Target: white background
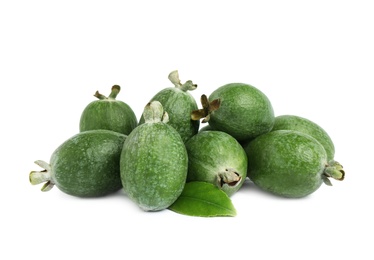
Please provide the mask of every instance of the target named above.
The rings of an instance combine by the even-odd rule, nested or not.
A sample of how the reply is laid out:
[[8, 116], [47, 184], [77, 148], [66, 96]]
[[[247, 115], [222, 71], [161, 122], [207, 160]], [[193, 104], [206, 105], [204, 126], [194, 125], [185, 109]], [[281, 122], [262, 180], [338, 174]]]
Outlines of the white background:
[[[373, 259], [373, 180], [372, 95], [374, 65], [373, 8], [369, 1], [162, 1], [1, 1], [0, 5], [1, 167], [0, 259], [80, 259], [326, 259]], [[121, 192], [103, 198], [84, 199], [67, 196], [56, 188], [47, 193], [42, 193], [39, 186], [32, 186], [28, 179], [29, 171], [40, 169], [33, 162], [38, 159], [48, 161], [55, 148], [68, 138], [77, 133], [80, 115], [85, 106], [96, 98], [92, 96], [97, 89], [107, 96], [113, 83], [123, 87], [118, 98], [131, 106], [139, 118], [146, 103], [159, 90], [172, 86], [166, 76], [177, 68], [182, 81], [193, 80], [199, 87], [191, 93], [199, 102], [200, 94], [209, 94], [224, 83], [239, 82], [252, 84], [266, 94], [271, 101], [276, 115], [293, 114], [308, 118], [321, 125], [331, 135], [336, 147], [335, 159], [343, 164], [347, 178], [342, 182], [333, 181], [333, 187], [323, 186], [313, 194], [303, 199], [284, 199], [263, 193], [249, 182], [231, 198], [238, 212], [235, 218], [203, 218], [183, 216], [167, 210], [154, 213], [142, 212]]]

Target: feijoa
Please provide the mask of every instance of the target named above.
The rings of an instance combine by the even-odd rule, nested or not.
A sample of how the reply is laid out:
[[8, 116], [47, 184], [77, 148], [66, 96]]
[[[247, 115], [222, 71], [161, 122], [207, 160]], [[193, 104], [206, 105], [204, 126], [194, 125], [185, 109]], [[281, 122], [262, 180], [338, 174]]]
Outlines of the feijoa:
[[331, 177], [337, 180], [343, 180], [345, 174], [341, 165], [335, 161], [328, 161], [326, 152], [323, 146], [314, 138], [306, 134], [297, 131], [289, 130], [277, 130], [261, 135], [250, 142], [245, 148], [248, 158], [248, 177], [259, 187], [264, 190], [280, 196], [294, 198], [304, 197], [314, 192], [321, 186], [322, 182], [332, 185], [328, 178]]
[[176, 200], [183, 190], [186, 181], [188, 162], [187, 152], [183, 141], [178, 132], [172, 127], [166, 123], [168, 119], [168, 114], [164, 111], [161, 103], [157, 101], [152, 101], [146, 105], [143, 114], [145, 122], [134, 129], [129, 135], [124, 143], [121, 156], [120, 167], [123, 188], [131, 200], [135, 202], [140, 208], [146, 211], [156, 211], [164, 209], [168, 207]]
[[247, 173], [247, 157], [243, 148], [234, 137], [224, 132], [218, 131], [203, 131], [195, 135], [186, 143], [186, 147], [188, 155], [188, 170], [187, 181], [203, 181], [211, 183], [223, 190], [226, 194], [230, 196], [239, 190], [245, 180]]
[[116, 99], [117, 96], [121, 89], [119, 85], [114, 85], [109, 96], [107, 97], [101, 94], [97, 90], [94, 96], [100, 100], [93, 101], [86, 106], [81, 115], [79, 127], [81, 132], [89, 130], [102, 129], [110, 130], [121, 133], [127, 135], [137, 126], [137, 119], [135, 114], [131, 107], [126, 103], [122, 101]]
[[309, 135], [313, 137], [322, 144], [327, 154], [327, 159], [330, 160], [334, 159], [335, 149], [334, 145], [332, 140], [328, 134], [321, 126], [314, 122], [306, 118], [294, 115], [281, 115], [276, 117], [275, 118], [274, 127], [273, 125], [272, 131], [281, 130], [293, 130], [301, 132]]
[[32, 171], [29, 176], [31, 184], [45, 183], [41, 191], [48, 191], [55, 185], [63, 192], [74, 196], [85, 197], [94, 197], [103, 196], [121, 189], [122, 185], [120, 175], [120, 157], [122, 149], [126, 136], [116, 132], [108, 130], [89, 130], [75, 135], [64, 142], [54, 151], [50, 159], [50, 163], [39, 160], [34, 163], [45, 169], [41, 171]]
[[208, 99], [204, 94], [201, 98], [203, 109], [193, 111], [191, 118], [195, 120], [205, 117], [204, 122], [208, 122], [213, 128], [213, 129], [225, 132], [233, 136], [239, 141], [243, 141], [253, 139], [262, 134], [269, 132], [273, 126], [274, 122], [274, 112], [270, 101], [266, 95], [258, 89], [248, 84], [240, 83], [231, 83], [220, 87], [211, 93]]
[[[169, 120], [168, 124], [175, 128], [181, 136], [183, 141], [186, 142], [190, 138], [197, 133], [201, 122], [195, 120], [191, 120], [190, 113], [198, 108], [197, 104], [193, 96], [188, 92], [195, 89], [196, 89], [197, 85], [193, 84], [191, 80], [188, 80], [186, 83], [182, 84], [179, 78], [178, 71], [174, 71], [169, 74], [169, 80], [176, 86], [163, 89], [153, 96], [153, 98], [149, 101], [157, 101], [161, 103], [164, 109], [169, 115]], [[140, 119], [139, 125], [144, 123], [144, 117], [142, 116]]]

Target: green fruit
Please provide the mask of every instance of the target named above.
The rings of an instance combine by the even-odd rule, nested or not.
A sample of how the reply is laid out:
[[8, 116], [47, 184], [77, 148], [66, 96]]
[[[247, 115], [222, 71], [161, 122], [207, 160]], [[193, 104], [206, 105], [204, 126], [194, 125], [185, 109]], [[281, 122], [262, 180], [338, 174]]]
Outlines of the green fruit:
[[114, 85], [112, 88], [111, 94], [107, 97], [101, 94], [97, 91], [94, 96], [98, 98], [99, 100], [94, 101], [87, 105], [81, 115], [80, 122], [80, 132], [91, 130], [102, 129], [110, 130], [127, 135], [137, 126], [137, 119], [133, 111], [130, 106], [123, 102], [115, 99], [120, 91], [120, 86]]
[[203, 181], [211, 183], [215, 185], [224, 191], [230, 196], [240, 189], [245, 180], [247, 172], [247, 157], [245, 151], [235, 138], [226, 133], [219, 131], [203, 131], [194, 136], [186, 143], [186, 147], [188, 154], [188, 172], [187, 181]]
[[[187, 81], [185, 84], [181, 84], [177, 71], [174, 71], [169, 74], [169, 78], [175, 87], [166, 88], [158, 92], [150, 101], [159, 101], [162, 105], [165, 111], [167, 111], [170, 119], [168, 123], [171, 126], [181, 135], [183, 141], [185, 142], [198, 132], [200, 122], [198, 121], [191, 120], [190, 115], [192, 111], [198, 108], [197, 104], [194, 98], [188, 91], [196, 89], [197, 85], [194, 85], [191, 81]], [[144, 124], [144, 117], [142, 116], [140, 120], [139, 124]]]
[[329, 177], [339, 180], [344, 180], [344, 172], [341, 165], [333, 160], [329, 162], [324, 148], [317, 140], [310, 136], [293, 130], [278, 130], [261, 135], [249, 143], [245, 148], [248, 158], [248, 177], [259, 187], [264, 190], [280, 196], [295, 198], [307, 196], [317, 190], [321, 185], [323, 181], [330, 186]]
[[243, 141], [252, 139], [262, 134], [269, 132], [273, 126], [274, 122], [274, 114], [272, 106], [266, 95], [256, 88], [250, 85], [241, 83], [231, 83], [220, 87], [211, 93], [208, 100], [204, 94], [201, 98], [203, 109], [193, 111], [191, 118], [195, 120], [205, 117], [203, 122], [207, 122], [216, 130], [225, 132], [233, 136], [239, 141]]
[[334, 157], [335, 151], [334, 145], [330, 137], [324, 129], [317, 124], [308, 119], [301, 117], [293, 115], [283, 115], [275, 117], [275, 122], [272, 131], [281, 130], [293, 130], [301, 132], [311, 136], [321, 143], [325, 150], [327, 154], [327, 159], [331, 161]]
[[120, 164], [121, 176], [124, 190], [132, 201], [133, 201], [142, 209], [146, 211], [156, 211], [164, 209], [170, 206], [180, 195], [184, 187], [186, 180], [188, 163], [188, 159], [186, 149], [181, 137], [176, 130], [166, 123], [168, 118], [166, 112], [164, 113], [161, 103], [157, 101], [152, 101], [145, 107], [144, 112], [145, 123], [140, 125], [133, 130], [124, 143]]
[[64, 142], [53, 152], [49, 164], [41, 160], [34, 162], [46, 170], [40, 171], [32, 171], [29, 177], [32, 184], [39, 184], [45, 182], [42, 191], [48, 191], [55, 185], [63, 192], [74, 196], [85, 197], [92, 197], [103, 196], [121, 189], [120, 169], [119, 165], [121, 152], [126, 135], [107, 130], [90, 130], [75, 135]]

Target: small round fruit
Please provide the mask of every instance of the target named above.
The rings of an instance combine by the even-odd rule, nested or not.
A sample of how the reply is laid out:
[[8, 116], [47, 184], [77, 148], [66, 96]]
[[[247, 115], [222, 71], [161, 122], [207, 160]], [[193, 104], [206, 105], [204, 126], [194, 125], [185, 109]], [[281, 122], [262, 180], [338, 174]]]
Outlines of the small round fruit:
[[262, 134], [269, 132], [273, 126], [274, 122], [274, 114], [272, 106], [267, 96], [258, 89], [250, 85], [242, 83], [231, 83], [220, 87], [211, 93], [208, 100], [203, 94], [201, 99], [203, 108], [192, 113], [191, 118], [195, 120], [205, 116], [204, 122], [208, 122], [216, 130], [225, 132], [233, 136], [239, 141], [245, 141], [256, 137]]
[[334, 145], [331, 138], [323, 128], [317, 124], [310, 120], [305, 118], [293, 115], [283, 115], [275, 117], [275, 122], [272, 131], [281, 130], [293, 130], [301, 132], [311, 136], [321, 143], [325, 150], [327, 154], [327, 159], [330, 160], [334, 159], [335, 149]]
[[41, 160], [34, 162], [43, 168], [43, 171], [32, 171], [29, 176], [31, 184], [36, 184], [45, 183], [41, 191], [48, 191], [55, 185], [63, 192], [74, 196], [83, 197], [94, 197], [103, 196], [121, 189], [120, 169], [119, 168], [120, 156], [126, 135], [107, 130], [90, 130], [75, 135], [64, 142], [53, 152], [49, 164]]
[[230, 196], [240, 189], [245, 180], [247, 172], [247, 157], [243, 148], [235, 138], [224, 132], [218, 131], [203, 131], [195, 135], [186, 143], [186, 147], [188, 155], [188, 170], [187, 181], [204, 181], [214, 184], [225, 192]]
[[322, 182], [331, 185], [328, 176], [341, 181], [344, 179], [344, 172], [341, 165], [333, 160], [329, 162], [324, 148], [317, 140], [310, 136], [293, 130], [279, 130], [261, 135], [249, 143], [245, 148], [248, 158], [248, 177], [259, 187], [264, 190], [283, 197], [297, 198], [306, 196], [314, 192], [321, 186]]
[[[197, 104], [193, 96], [188, 92], [196, 89], [197, 85], [193, 84], [191, 80], [183, 84], [180, 81], [178, 71], [174, 71], [169, 74], [169, 79], [176, 87], [172, 87], [166, 88], [158, 92], [150, 101], [157, 101], [161, 103], [164, 109], [169, 115], [169, 120], [168, 124], [174, 128], [181, 136], [183, 141], [185, 142], [197, 133], [200, 125], [200, 121], [191, 120], [190, 113], [198, 108]], [[139, 124], [144, 124], [144, 117], [142, 116], [140, 120]]]
[[137, 119], [134, 112], [129, 105], [123, 102], [115, 99], [120, 91], [120, 86], [114, 85], [108, 98], [97, 91], [94, 96], [99, 99], [88, 104], [81, 114], [80, 123], [80, 132], [91, 130], [102, 129], [110, 130], [127, 135], [137, 126]]
[[158, 211], [169, 207], [179, 196], [182, 192], [186, 181], [188, 162], [187, 152], [184, 144], [178, 132], [172, 127], [166, 123], [168, 119], [166, 111], [165, 114], [161, 103], [157, 101], [153, 101], [148, 103], [143, 112], [145, 123], [140, 125], [133, 130], [124, 143], [120, 163], [121, 176], [124, 190], [132, 201], [145, 211]]

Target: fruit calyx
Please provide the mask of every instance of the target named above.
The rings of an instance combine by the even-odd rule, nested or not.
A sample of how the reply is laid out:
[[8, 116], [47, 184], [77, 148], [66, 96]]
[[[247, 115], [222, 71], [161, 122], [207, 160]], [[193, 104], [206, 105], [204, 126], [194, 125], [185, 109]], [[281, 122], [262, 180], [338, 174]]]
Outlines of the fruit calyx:
[[40, 190], [44, 192], [51, 190], [55, 184], [52, 182], [51, 177], [51, 168], [49, 164], [44, 161], [40, 160], [35, 161], [35, 163], [39, 166], [45, 170], [39, 171], [31, 171], [29, 175], [29, 179], [31, 184], [34, 185], [45, 183]]
[[175, 86], [176, 87], [185, 92], [191, 90], [193, 90], [197, 88], [197, 85], [195, 84], [190, 80], [186, 81], [183, 85], [180, 80], [178, 71], [176, 69], [169, 74], [168, 78]]
[[216, 99], [210, 102], [205, 94], [203, 94], [200, 100], [202, 105], [202, 109], [194, 110], [191, 113], [191, 119], [194, 120], [201, 120], [199, 119], [204, 118], [201, 123], [205, 123], [209, 121], [211, 113], [219, 108], [221, 104], [221, 100], [220, 99]]
[[113, 85], [111, 89], [111, 93], [110, 93], [109, 97], [105, 97], [107, 96], [100, 94], [97, 90], [94, 95], [94, 96], [98, 98], [100, 100], [115, 100], [120, 91], [120, 86], [118, 85]]
[[169, 120], [168, 113], [165, 111], [164, 110], [162, 104], [158, 101], [151, 101], [145, 106], [144, 110], [143, 115], [145, 122], [146, 123], [156, 123], [160, 122], [167, 123]]
[[218, 172], [217, 181], [218, 186], [222, 188], [223, 186], [223, 185], [227, 184], [228, 186], [233, 187], [237, 185], [241, 181], [241, 177], [235, 170], [235, 169], [230, 168], [226, 168], [225, 170], [219, 173]]
[[329, 178], [333, 178], [333, 179], [341, 181], [344, 180], [345, 174], [343, 167], [340, 163], [334, 160], [330, 160], [326, 165], [324, 171], [323, 175], [322, 173], [322, 178], [325, 184], [329, 186], [332, 186], [332, 184]]

